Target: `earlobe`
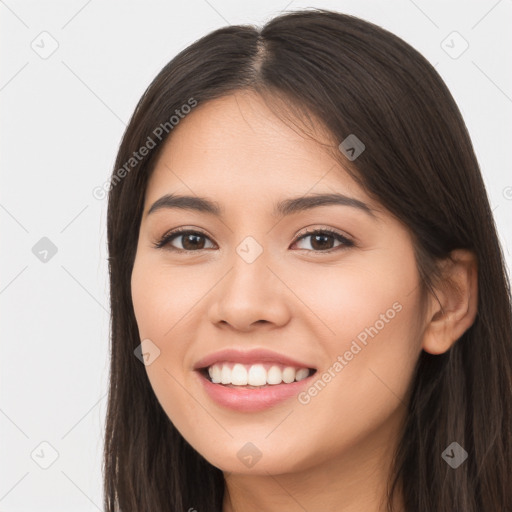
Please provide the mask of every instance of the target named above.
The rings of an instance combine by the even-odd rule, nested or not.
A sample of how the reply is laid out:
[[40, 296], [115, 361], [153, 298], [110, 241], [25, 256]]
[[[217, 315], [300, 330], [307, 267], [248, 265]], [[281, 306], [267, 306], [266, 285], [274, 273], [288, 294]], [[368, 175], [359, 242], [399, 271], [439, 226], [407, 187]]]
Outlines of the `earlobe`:
[[425, 319], [427, 323], [423, 336], [422, 347], [426, 352], [435, 355], [442, 354], [451, 348], [454, 344], [474, 322], [478, 308], [478, 266], [475, 254], [470, 250], [458, 249], [453, 251], [444, 262], [443, 277], [435, 287], [436, 297], [430, 295], [428, 313]]

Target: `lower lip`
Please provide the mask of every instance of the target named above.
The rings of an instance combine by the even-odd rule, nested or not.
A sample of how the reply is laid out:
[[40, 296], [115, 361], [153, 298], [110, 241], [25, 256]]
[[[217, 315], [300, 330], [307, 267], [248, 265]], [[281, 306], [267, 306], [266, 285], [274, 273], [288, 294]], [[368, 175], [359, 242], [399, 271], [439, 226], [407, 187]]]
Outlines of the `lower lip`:
[[277, 405], [293, 397], [296, 397], [305, 386], [309, 385], [310, 381], [316, 372], [305, 379], [287, 384], [269, 385], [261, 389], [234, 388], [219, 384], [216, 384], [207, 379], [201, 372], [196, 371], [203, 385], [206, 392], [212, 400], [222, 406], [242, 412], [255, 412], [265, 410]]

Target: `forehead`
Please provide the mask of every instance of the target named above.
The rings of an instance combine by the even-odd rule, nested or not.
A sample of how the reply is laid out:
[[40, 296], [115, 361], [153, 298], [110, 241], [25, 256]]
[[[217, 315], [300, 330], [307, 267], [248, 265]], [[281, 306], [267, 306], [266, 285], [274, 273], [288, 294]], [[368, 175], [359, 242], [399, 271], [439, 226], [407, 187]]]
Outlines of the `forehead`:
[[146, 194], [146, 202], [153, 201], [164, 193], [175, 192], [221, 197], [227, 200], [257, 201], [264, 197], [299, 195], [308, 193], [337, 191], [370, 201], [362, 190], [326, 148], [336, 148], [337, 144], [320, 124], [298, 127], [276, 115], [260, 96], [251, 92], [244, 91], [200, 104], [173, 129], [160, 154], [149, 182]]

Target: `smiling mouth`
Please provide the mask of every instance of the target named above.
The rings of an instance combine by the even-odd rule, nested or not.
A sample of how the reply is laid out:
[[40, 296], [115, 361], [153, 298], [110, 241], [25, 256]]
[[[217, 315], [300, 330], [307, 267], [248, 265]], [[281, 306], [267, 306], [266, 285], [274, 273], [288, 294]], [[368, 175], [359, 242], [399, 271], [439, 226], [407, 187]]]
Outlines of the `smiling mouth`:
[[242, 389], [262, 389], [278, 385], [289, 384], [302, 381], [316, 373], [316, 369], [312, 368], [299, 368], [277, 364], [261, 363], [249, 365], [245, 364], [228, 362], [214, 364], [208, 367], [198, 369], [202, 376], [212, 383], [231, 388]]

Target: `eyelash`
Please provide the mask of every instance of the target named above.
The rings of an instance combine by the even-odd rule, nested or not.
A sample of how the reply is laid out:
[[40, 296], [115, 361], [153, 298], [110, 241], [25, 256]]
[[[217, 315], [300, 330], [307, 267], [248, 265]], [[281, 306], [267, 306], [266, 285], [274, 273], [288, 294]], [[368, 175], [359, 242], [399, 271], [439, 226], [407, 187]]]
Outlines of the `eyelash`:
[[[342, 245], [326, 250], [321, 250], [299, 249], [300, 250], [306, 250], [310, 252], [323, 254], [328, 253], [328, 254], [337, 250], [344, 249], [355, 246], [355, 243], [339, 233], [329, 228], [318, 229], [308, 230], [298, 235], [294, 242], [295, 243], [302, 239], [315, 234], [324, 234], [332, 236], [342, 243]], [[200, 231], [192, 230], [185, 228], [179, 228], [165, 234], [160, 241], [153, 244], [154, 247], [159, 249], [168, 246], [170, 250], [185, 253], [196, 253], [206, 249], [190, 250], [177, 248], [169, 245], [172, 240], [180, 235], [187, 234], [192, 234], [210, 238], [205, 234]]]

